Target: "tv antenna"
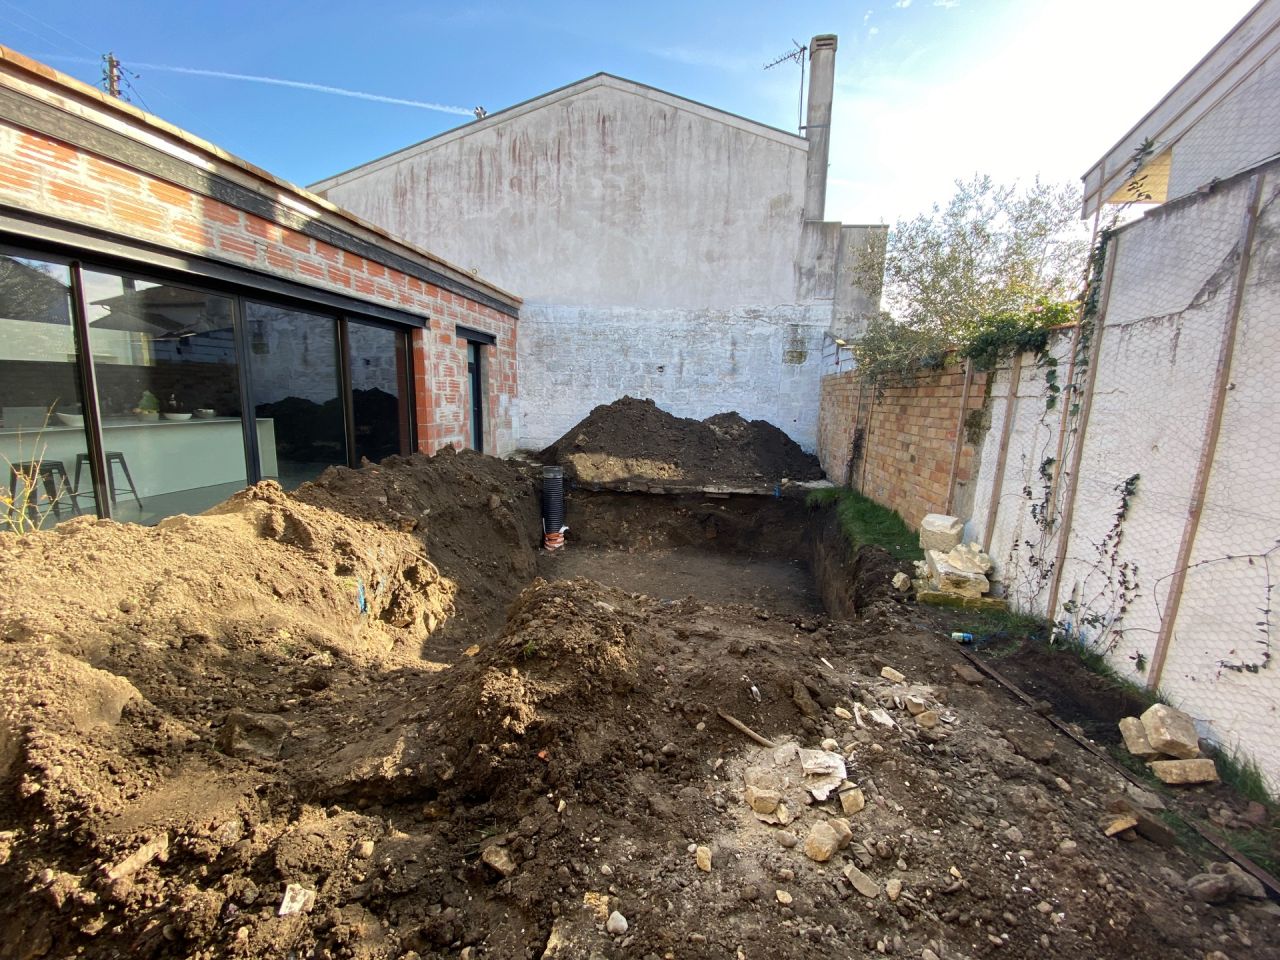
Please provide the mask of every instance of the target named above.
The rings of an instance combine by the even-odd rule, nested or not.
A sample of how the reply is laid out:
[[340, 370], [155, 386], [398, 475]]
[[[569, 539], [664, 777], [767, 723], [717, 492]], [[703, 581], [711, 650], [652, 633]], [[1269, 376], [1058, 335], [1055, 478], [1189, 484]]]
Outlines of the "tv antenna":
[[793, 39], [792, 43], [794, 48], [764, 65], [764, 69], [768, 70], [785, 62], [796, 62], [800, 67], [800, 84], [798, 102], [798, 118], [797, 125], [799, 133], [803, 136], [804, 130], [803, 108], [804, 104], [805, 62], [805, 55], [808, 49], [806, 45], [802, 45]]

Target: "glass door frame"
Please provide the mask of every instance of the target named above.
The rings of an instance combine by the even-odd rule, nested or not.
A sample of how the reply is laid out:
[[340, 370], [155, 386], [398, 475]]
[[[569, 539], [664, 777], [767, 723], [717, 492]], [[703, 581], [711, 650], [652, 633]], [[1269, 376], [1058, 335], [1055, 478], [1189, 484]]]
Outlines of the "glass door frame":
[[354, 322], [390, 331], [397, 336], [397, 352], [404, 350], [403, 374], [397, 378], [401, 419], [401, 455], [417, 452], [415, 352], [413, 342], [414, 329], [426, 329], [427, 324], [402, 323], [348, 309], [328, 307], [304, 296], [290, 297], [273, 289], [254, 289], [251, 275], [243, 283], [223, 282], [158, 266], [152, 272], [145, 263], [123, 262], [109, 256], [85, 258], [72, 253], [0, 237], [0, 254], [64, 265], [70, 272], [70, 310], [76, 354], [76, 373], [82, 394], [86, 448], [97, 516], [112, 519], [105, 449], [99, 405], [98, 379], [91, 345], [83, 276], [86, 269], [150, 283], [170, 285], [231, 300], [232, 341], [235, 348], [247, 487], [262, 480], [260, 449], [252, 403], [251, 342], [244, 310], [244, 300], [302, 310], [332, 319], [337, 325], [339, 380], [343, 408], [347, 467], [357, 468], [348, 324]]

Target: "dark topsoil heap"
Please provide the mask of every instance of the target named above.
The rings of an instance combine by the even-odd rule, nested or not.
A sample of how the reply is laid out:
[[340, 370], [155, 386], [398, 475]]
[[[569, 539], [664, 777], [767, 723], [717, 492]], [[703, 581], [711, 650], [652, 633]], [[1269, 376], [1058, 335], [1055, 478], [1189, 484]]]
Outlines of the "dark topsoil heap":
[[806, 481], [823, 477], [818, 458], [806, 453], [780, 429], [762, 420], [747, 421], [735, 412], [720, 413], [701, 421], [673, 416], [657, 407], [654, 401], [628, 397], [594, 408], [590, 414], [537, 456], [543, 464], [563, 464], [578, 481], [589, 485], [638, 480], [666, 480], [677, 486], [750, 484], [771, 484], [783, 479]]
[[[873, 603], [860, 623], [624, 593], [585, 579], [531, 582], [537, 514], [533, 485], [518, 467], [478, 455], [444, 453], [331, 472], [292, 496], [265, 482], [206, 513], [145, 528], [83, 518], [28, 537], [0, 537], [0, 956], [7, 958], [456, 958], [842, 957], [866, 955], [1200, 960], [1218, 948], [1231, 957], [1278, 957], [1274, 914], [1230, 882], [1226, 907], [1186, 899], [1185, 878], [1203, 868], [1180, 849], [1104, 837], [1100, 827], [1118, 782], [1109, 770], [994, 688], [958, 682], [949, 646], [903, 620], [897, 601]], [[805, 801], [794, 757], [782, 790], [795, 822], [781, 828], [759, 822], [744, 801], [744, 768], [785, 769], [720, 718], [724, 710], [766, 736], [810, 747], [834, 738], [868, 804], [850, 817], [854, 843], [821, 865], [798, 849], [812, 826], [840, 813], [839, 800]], [[902, 706], [909, 691], [954, 722], [924, 727]], [[288, 884], [315, 892], [313, 910], [278, 916]], [[855, 891], [842, 871], [856, 864], [883, 888], [873, 899]], [[698, 869], [690, 843], [711, 848], [712, 872]], [[613, 909], [630, 921], [623, 937], [604, 930]], [[886, 661], [909, 677], [904, 685], [879, 676]]]

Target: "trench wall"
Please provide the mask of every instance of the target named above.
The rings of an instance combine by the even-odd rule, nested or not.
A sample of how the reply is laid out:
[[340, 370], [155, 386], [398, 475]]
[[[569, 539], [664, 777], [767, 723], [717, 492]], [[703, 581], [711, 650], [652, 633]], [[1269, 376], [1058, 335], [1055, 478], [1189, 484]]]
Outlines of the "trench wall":
[[[1115, 669], [1134, 684], [1151, 686], [1194, 717], [1203, 736], [1257, 764], [1273, 792], [1280, 791], [1280, 741], [1272, 734], [1280, 717], [1280, 665], [1274, 656], [1276, 579], [1280, 574], [1280, 448], [1275, 391], [1280, 372], [1280, 167], [1274, 162], [1152, 211], [1112, 234], [1097, 312], [1078, 330], [1064, 331], [1053, 340], [1046, 359], [1027, 355], [996, 370], [964, 442], [973, 444], [971, 491], [954, 499], [954, 513], [967, 519], [966, 537], [983, 541], [995, 563], [995, 575], [1013, 607], [1053, 619], [1062, 631], [1104, 652]], [[859, 409], [855, 375], [843, 369], [823, 378], [820, 455], [829, 474], [841, 480], [854, 430], [868, 418], [866, 390]], [[912, 422], [897, 398], [901, 435], [878, 454], [874, 428], [865, 447], [869, 468], [888, 455], [926, 472], [949, 441]], [[876, 470], [854, 470], [854, 485], [917, 523], [922, 508], [944, 503], [936, 487], [876, 484]], [[949, 402], [923, 377], [909, 391], [911, 405]]]

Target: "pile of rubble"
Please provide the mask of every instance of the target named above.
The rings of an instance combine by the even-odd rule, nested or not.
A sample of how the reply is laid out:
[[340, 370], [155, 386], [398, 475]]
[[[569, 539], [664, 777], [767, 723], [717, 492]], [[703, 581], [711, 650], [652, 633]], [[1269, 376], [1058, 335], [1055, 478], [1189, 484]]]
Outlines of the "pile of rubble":
[[1149, 708], [1139, 717], [1126, 717], [1119, 721], [1120, 732], [1129, 753], [1145, 762], [1155, 776], [1164, 783], [1172, 785], [1189, 785], [1215, 782], [1219, 779], [1214, 761], [1202, 754], [1198, 735], [1191, 717], [1185, 713], [1167, 705], [1158, 703]]
[[993, 586], [988, 576], [993, 568], [993, 561], [977, 542], [963, 543], [964, 520], [943, 514], [928, 514], [923, 519], [920, 529], [920, 546], [926, 558], [916, 563], [917, 573], [916, 585], [918, 598], [925, 601], [945, 602], [949, 598], [958, 598], [965, 601], [999, 605], [1004, 602], [989, 596]]

